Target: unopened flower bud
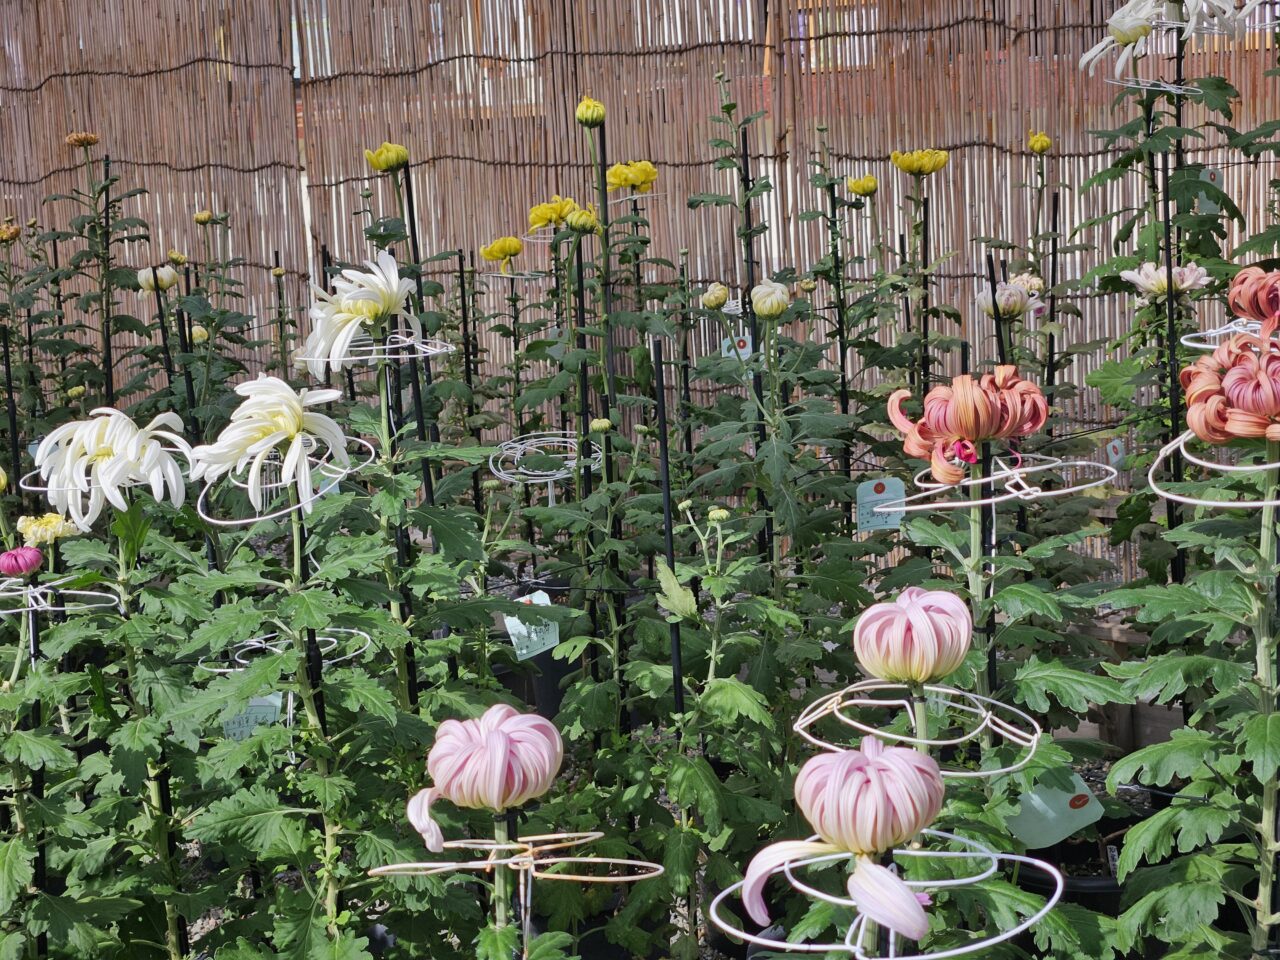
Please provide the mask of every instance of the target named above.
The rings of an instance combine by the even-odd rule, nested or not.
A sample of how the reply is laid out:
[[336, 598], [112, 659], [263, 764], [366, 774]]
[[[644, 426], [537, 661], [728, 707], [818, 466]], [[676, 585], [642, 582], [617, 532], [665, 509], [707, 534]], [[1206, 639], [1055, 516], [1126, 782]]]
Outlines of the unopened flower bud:
[[169, 249], [167, 256], [169, 262], [175, 266], [183, 266], [187, 264], [188, 260], [187, 256], [181, 252], [175, 249]]
[[67, 389], [66, 394], [67, 398], [71, 400], [76, 400], [86, 396], [87, 388], [83, 385], [76, 385]]
[[701, 304], [705, 309], [716, 310], [721, 309], [727, 302], [729, 298], [729, 290], [723, 283], [713, 282], [701, 296]]
[[684, 512], [690, 510], [693, 505], [693, 501], [689, 499], [684, 499], [677, 504], [677, 510]]
[[213, 219], [213, 214], [210, 210], [205, 209], [197, 211], [194, 215], [194, 220], [199, 225], [208, 225]]
[[199, 324], [193, 324], [191, 331], [191, 342], [196, 345], [202, 344], [208, 341], [210, 336], [208, 330], [203, 326]]
[[492, 492], [501, 489], [502, 485], [501, 481], [494, 479], [486, 479], [481, 485], [483, 490]]
[[727, 509], [721, 508], [712, 508], [707, 515], [707, 519], [714, 524], [720, 524], [726, 522], [730, 519], [730, 513]]
[[73, 147], [86, 148], [93, 146], [99, 143], [99, 136], [90, 132], [72, 132], [67, 135], [65, 139], [66, 144]]
[[575, 117], [579, 124], [587, 128], [595, 128], [601, 126], [605, 120], [605, 107], [601, 102], [584, 95], [576, 108]]
[[282, 267], [274, 267], [271, 272], [273, 277], [278, 278], [283, 278], [286, 274], [286, 270]]
[[596, 418], [591, 420], [589, 430], [593, 433], [604, 433], [608, 432], [612, 429], [613, 425], [611, 420], [607, 418]]
[[808, 293], [812, 292], [816, 289], [817, 285], [816, 281], [811, 278], [804, 278], [798, 281], [798, 287], [804, 292]]

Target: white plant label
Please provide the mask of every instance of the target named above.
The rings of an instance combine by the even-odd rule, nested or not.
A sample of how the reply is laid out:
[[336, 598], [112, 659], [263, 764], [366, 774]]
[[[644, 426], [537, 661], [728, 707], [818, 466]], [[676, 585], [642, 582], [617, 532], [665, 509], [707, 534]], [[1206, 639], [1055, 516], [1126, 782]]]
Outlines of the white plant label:
[[[1205, 194], [1200, 194], [1198, 199], [1197, 212], [1207, 215], [1216, 215], [1220, 213], [1220, 207], [1218, 203], [1212, 200]], [[1219, 189], [1222, 189], [1222, 173], [1218, 168], [1206, 167], [1201, 172], [1200, 179]]]
[[228, 720], [222, 722], [223, 736], [236, 741], [242, 741], [248, 738], [258, 726], [276, 723], [281, 715], [282, 693], [276, 692], [264, 697], [251, 698], [245, 710]]
[[723, 358], [733, 358], [744, 361], [750, 357], [753, 351], [753, 346], [750, 334], [745, 332], [736, 336], [724, 338], [721, 343], [720, 352]]
[[1007, 821], [1008, 829], [1031, 850], [1051, 846], [1100, 819], [1104, 809], [1089, 787], [1077, 773], [1072, 772], [1070, 789], [1064, 790], [1045, 784], [1040, 784], [1020, 797], [1021, 808], [1018, 814]]
[[[518, 661], [524, 661], [553, 648], [560, 642], [558, 623], [550, 622], [528, 624], [516, 617], [504, 615], [504, 622], [514, 647]], [[551, 606], [551, 600], [544, 591], [538, 591], [516, 602], [538, 606]]]
[[1106, 455], [1109, 466], [1118, 467], [1126, 454], [1126, 450], [1124, 442], [1119, 439], [1113, 439], [1106, 444]]
[[856, 522], [859, 533], [887, 529], [894, 529], [900, 526], [905, 516], [905, 511], [900, 510], [888, 511], [877, 511], [875, 507], [905, 498], [905, 484], [900, 478], [881, 478], [861, 482], [856, 489]]

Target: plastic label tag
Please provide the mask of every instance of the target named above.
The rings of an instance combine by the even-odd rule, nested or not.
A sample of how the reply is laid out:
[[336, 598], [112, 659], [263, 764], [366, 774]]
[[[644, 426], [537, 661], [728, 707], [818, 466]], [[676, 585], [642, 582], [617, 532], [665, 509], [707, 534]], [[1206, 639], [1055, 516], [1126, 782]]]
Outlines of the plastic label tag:
[[751, 356], [753, 349], [752, 339], [749, 333], [744, 333], [737, 336], [725, 338], [721, 341], [720, 351], [723, 358], [733, 358], [744, 361]]
[[1124, 442], [1119, 439], [1113, 439], [1106, 444], [1106, 455], [1109, 465], [1117, 468], [1126, 455], [1126, 448]]
[[251, 698], [245, 710], [228, 720], [222, 722], [223, 736], [236, 741], [242, 741], [248, 738], [258, 726], [276, 723], [281, 715], [282, 694], [278, 692], [264, 697]]
[[553, 326], [546, 332], [546, 339], [559, 341], [546, 349], [547, 354], [558, 362], [562, 362], [564, 358], [567, 348], [567, 341], [562, 330], [557, 326]]
[[[528, 624], [515, 617], [504, 615], [503, 619], [518, 660], [524, 661], [553, 648], [559, 643], [559, 624], [551, 622]], [[538, 591], [516, 602], [538, 606], [551, 606], [550, 597], [543, 591]]]
[[[1198, 196], [1197, 213], [1208, 215], [1216, 215], [1220, 213], [1220, 205], [1203, 193]], [[1222, 189], [1222, 173], [1218, 168], [1206, 167], [1201, 171], [1200, 179], [1219, 189]]]
[[1078, 773], [1071, 772], [1071, 789], [1062, 789], [1042, 783], [1020, 797], [1021, 808], [1019, 813], [1005, 822], [1012, 834], [1031, 850], [1053, 845], [1100, 819], [1104, 808]]
[[905, 483], [899, 478], [881, 478], [862, 482], [858, 486], [856, 492], [856, 520], [858, 532], [865, 532], [886, 529], [894, 529], [900, 526], [905, 516], [905, 510], [877, 511], [876, 506], [905, 498]]

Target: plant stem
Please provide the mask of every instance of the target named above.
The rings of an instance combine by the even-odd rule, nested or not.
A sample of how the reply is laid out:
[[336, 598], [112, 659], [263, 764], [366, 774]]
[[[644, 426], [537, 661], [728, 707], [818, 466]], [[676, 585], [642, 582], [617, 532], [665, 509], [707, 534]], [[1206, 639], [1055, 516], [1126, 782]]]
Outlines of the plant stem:
[[[1275, 712], [1277, 693], [1275, 666], [1276, 640], [1274, 626], [1276, 606], [1275, 566], [1277, 561], [1276, 508], [1269, 504], [1262, 508], [1260, 544], [1263, 604], [1255, 629], [1256, 682], [1258, 689], [1258, 711], [1265, 718]], [[1276, 829], [1278, 785], [1276, 776], [1272, 773], [1262, 785], [1261, 818], [1258, 829], [1259, 865], [1259, 884], [1257, 902], [1257, 921], [1252, 936], [1254, 955], [1260, 958], [1267, 955], [1273, 926], [1272, 903], [1276, 879]], [[1275, 500], [1280, 492], [1280, 468], [1272, 468], [1269, 473], [1265, 496], [1268, 502]], [[1280, 463], [1280, 442], [1267, 441], [1267, 463]]]
[[[377, 362], [377, 386], [380, 410], [379, 428], [380, 432], [381, 461], [390, 474], [394, 474], [393, 445], [393, 435], [388, 385], [387, 359], [381, 358]], [[407, 652], [403, 646], [398, 646], [394, 653], [397, 682], [396, 694], [400, 709], [406, 712], [410, 710], [410, 681]], [[395, 554], [389, 554], [383, 561], [385, 581], [393, 598], [389, 603], [389, 609], [392, 617], [397, 623], [404, 624], [403, 608], [399, 596]], [[382, 513], [379, 520], [383, 540], [393, 547], [397, 546], [395, 533], [392, 529], [389, 517]]]
[[[923, 684], [910, 684], [911, 709], [913, 722], [913, 735], [920, 740], [928, 740], [928, 728], [927, 705]], [[927, 755], [930, 753], [930, 746], [926, 743], [920, 743], [915, 747], [918, 751]]]
[[[500, 929], [509, 925], [510, 887], [511, 877], [507, 865], [495, 866], [493, 901], [495, 927]], [[494, 819], [494, 837], [497, 845], [507, 845], [510, 840], [507, 820], [504, 813], [498, 813]], [[494, 850], [496, 859], [505, 859], [510, 855], [510, 851], [500, 846]]]
[[970, 498], [974, 503], [969, 510], [969, 532], [970, 546], [967, 573], [971, 612], [974, 626], [973, 646], [982, 656], [982, 664], [975, 678], [975, 691], [982, 696], [990, 696], [987, 680], [986, 661], [990, 655], [987, 634], [980, 629], [982, 603], [985, 597], [985, 578], [982, 536], [982, 514], [984, 507], [978, 503], [982, 498], [982, 484], [975, 483], [970, 486]]

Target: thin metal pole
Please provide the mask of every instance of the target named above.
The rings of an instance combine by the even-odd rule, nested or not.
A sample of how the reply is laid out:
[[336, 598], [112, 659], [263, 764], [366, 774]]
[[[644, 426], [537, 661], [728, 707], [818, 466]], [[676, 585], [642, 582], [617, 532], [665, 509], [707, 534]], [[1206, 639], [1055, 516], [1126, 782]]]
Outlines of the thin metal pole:
[[102, 268], [104, 272], [101, 290], [102, 329], [101, 334], [102, 338], [106, 405], [113, 408], [115, 400], [114, 377], [114, 363], [112, 343], [112, 299], [109, 275], [111, 239], [110, 156], [105, 156], [103, 162], [103, 197], [102, 242], [104, 251], [102, 259]]
[[158, 278], [158, 270], [152, 265], [151, 272], [156, 304], [158, 330], [162, 353], [162, 359], [167, 381], [168, 388], [172, 390], [174, 379], [174, 368], [169, 346], [166, 318], [163, 297]]
[[[1166, 389], [1169, 401], [1169, 419], [1168, 440], [1172, 440], [1180, 431], [1182, 416], [1177, 347], [1179, 343], [1177, 307], [1177, 298], [1174, 287], [1174, 265], [1175, 247], [1173, 241], [1169, 157], [1168, 152], [1161, 154], [1162, 198], [1166, 279], [1166, 326], [1165, 337], [1167, 376]], [[1175, 552], [1171, 565], [1171, 577], [1175, 583], [1184, 582], [1186, 575], [1186, 552], [1180, 546]], [[1180, 512], [1176, 503], [1166, 497], [1166, 520], [1170, 531], [1180, 525]], [[1169, 457], [1173, 483], [1181, 483], [1183, 479], [1183, 461], [1176, 449]]]

